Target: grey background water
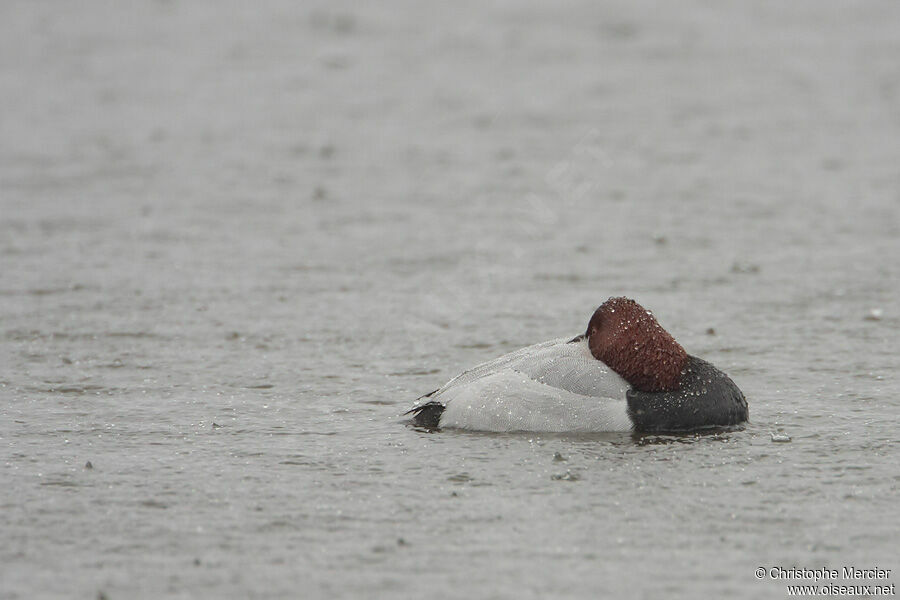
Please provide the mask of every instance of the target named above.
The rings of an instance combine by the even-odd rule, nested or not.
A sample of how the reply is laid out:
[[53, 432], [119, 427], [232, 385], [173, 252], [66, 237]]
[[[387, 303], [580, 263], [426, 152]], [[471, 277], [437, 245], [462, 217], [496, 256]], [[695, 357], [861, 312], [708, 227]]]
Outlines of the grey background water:
[[[900, 322], [900, 4], [888, 2], [539, 3], [385, 3], [91, 2], [4, 2], [0, 8], [0, 455], [0, 598], [309, 597], [507, 598], [688, 596], [786, 597], [785, 581], [756, 580], [757, 566], [898, 568], [898, 337]], [[501, 435], [417, 431], [397, 417], [413, 400], [469, 366], [532, 342], [581, 332], [594, 308], [612, 294], [637, 297], [691, 351], [728, 371], [749, 397], [752, 423], [742, 432], [684, 437]]]

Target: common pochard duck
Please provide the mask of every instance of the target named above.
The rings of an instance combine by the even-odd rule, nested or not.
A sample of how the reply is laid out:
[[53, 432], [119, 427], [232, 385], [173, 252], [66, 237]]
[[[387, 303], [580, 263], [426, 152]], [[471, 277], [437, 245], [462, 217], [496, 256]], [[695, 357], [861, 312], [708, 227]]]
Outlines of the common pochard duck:
[[415, 406], [404, 414], [412, 414], [412, 424], [432, 429], [445, 428], [501, 432], [606, 432], [610, 431], [671, 432], [735, 426], [748, 419], [748, 405], [741, 391], [728, 376], [709, 363], [688, 354], [654, 318], [653, 314], [631, 299], [613, 296], [593, 313], [585, 333], [574, 338], [561, 338], [526, 347], [467, 370], [438, 389], [419, 398]]

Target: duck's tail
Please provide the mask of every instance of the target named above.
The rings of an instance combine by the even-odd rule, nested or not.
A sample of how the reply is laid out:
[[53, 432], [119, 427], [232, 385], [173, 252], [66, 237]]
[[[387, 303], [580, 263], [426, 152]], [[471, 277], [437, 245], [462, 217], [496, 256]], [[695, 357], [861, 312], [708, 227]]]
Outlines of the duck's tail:
[[[440, 418], [446, 406], [436, 401], [429, 401], [419, 404], [402, 414], [406, 415], [413, 414], [412, 423], [416, 426], [434, 429], [439, 427]], [[435, 390], [421, 397], [417, 401], [430, 397], [439, 390]]]

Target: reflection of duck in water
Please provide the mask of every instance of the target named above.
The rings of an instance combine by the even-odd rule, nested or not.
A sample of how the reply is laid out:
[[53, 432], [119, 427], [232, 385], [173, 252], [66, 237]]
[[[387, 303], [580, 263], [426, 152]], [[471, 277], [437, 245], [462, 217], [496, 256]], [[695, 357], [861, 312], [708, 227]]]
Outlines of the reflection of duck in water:
[[485, 431], [583, 432], [624, 431], [680, 431], [736, 425], [748, 420], [747, 400], [730, 378], [712, 365], [689, 354], [661, 327], [652, 314], [633, 300], [621, 297], [609, 299], [592, 314], [586, 333], [573, 339], [561, 338], [526, 347], [468, 370], [419, 400], [411, 410], [413, 424], [431, 428], [454, 428]]

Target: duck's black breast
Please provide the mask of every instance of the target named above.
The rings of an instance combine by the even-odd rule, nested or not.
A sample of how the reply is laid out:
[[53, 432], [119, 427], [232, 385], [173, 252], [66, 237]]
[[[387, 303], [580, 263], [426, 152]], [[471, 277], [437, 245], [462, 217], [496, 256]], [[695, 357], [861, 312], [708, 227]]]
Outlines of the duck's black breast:
[[690, 355], [688, 364], [681, 377], [679, 390], [670, 392], [645, 392], [630, 390], [626, 393], [629, 415], [637, 432], [683, 431], [735, 425], [746, 421], [749, 415], [748, 406], [744, 395], [728, 376], [706, 361]]

